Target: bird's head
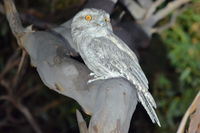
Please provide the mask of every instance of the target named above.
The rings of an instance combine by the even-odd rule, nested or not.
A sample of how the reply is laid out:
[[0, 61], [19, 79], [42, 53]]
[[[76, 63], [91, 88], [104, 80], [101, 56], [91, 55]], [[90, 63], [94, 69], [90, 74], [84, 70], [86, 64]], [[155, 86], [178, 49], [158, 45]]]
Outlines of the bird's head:
[[72, 27], [72, 35], [75, 32], [86, 34], [102, 34], [101, 32], [107, 31], [108, 30], [112, 31], [112, 27], [110, 21], [110, 15], [106, 12], [103, 10], [91, 8], [89, 9], [85, 9], [76, 14], [73, 19], [72, 22], [71, 29]]

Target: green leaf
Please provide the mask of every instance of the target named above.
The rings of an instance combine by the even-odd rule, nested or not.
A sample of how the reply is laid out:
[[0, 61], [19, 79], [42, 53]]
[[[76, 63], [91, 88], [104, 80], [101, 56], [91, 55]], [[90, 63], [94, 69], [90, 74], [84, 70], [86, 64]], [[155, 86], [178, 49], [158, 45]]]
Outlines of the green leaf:
[[180, 76], [180, 80], [183, 81], [187, 79], [190, 75], [191, 73], [191, 69], [190, 68], [186, 68], [181, 74]]

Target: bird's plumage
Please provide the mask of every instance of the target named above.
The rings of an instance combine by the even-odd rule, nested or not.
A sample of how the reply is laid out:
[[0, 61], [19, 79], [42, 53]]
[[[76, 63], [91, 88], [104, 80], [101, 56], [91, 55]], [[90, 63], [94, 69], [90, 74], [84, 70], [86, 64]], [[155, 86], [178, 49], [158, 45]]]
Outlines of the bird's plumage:
[[[160, 123], [154, 110], [156, 108], [156, 104], [152, 96], [148, 91], [148, 81], [142, 70], [140, 66], [137, 58], [133, 51], [120, 39], [112, 33], [112, 28], [109, 22], [104, 22], [104, 20], [105, 17], [108, 17], [108, 15], [105, 11], [94, 9], [86, 9], [77, 14], [74, 18], [72, 22], [72, 35], [74, 42], [78, 45], [78, 50], [85, 63], [89, 68], [90, 70], [94, 72], [96, 79], [106, 79], [110, 78], [121, 77], [125, 78], [131, 82], [132, 84], [136, 86], [137, 90], [138, 98], [146, 110], [150, 117], [152, 121], [160, 125]], [[81, 18], [88, 14], [92, 16], [95, 15], [94, 19], [89, 22]], [[103, 22], [106, 24], [98, 25], [98, 24]]]

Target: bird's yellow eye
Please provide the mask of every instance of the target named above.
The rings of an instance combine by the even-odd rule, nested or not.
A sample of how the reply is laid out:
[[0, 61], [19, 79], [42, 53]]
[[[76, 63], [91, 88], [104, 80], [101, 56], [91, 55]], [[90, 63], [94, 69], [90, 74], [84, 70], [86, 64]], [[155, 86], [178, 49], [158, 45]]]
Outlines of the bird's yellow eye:
[[106, 21], [104, 22], [109, 22], [111, 21], [107, 18], [103, 19]]
[[88, 21], [92, 20], [92, 16], [91, 15], [87, 15], [86, 17], [85, 15], [85, 19]]

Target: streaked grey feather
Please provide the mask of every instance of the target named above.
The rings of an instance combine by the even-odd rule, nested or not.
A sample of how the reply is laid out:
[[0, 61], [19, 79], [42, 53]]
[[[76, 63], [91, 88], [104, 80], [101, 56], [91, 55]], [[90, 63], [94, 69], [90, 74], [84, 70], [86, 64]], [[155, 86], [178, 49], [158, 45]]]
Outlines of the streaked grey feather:
[[99, 76], [103, 76], [110, 77], [113, 73], [113, 77], [117, 76], [127, 78], [135, 85], [138, 90], [138, 96], [140, 101], [146, 110], [153, 122], [159, 123], [157, 124], [160, 125], [159, 121], [153, 108], [154, 107], [156, 107], [156, 104], [153, 98], [149, 92], [147, 91], [148, 87], [148, 83], [146, 78], [141, 68], [138, 63], [136, 56], [131, 56], [126, 52], [119, 49], [109, 38], [103, 37], [98, 37], [100, 38], [95, 38], [91, 40], [87, 47], [87, 51], [82, 51], [81, 54], [83, 56], [91, 55], [86, 60], [85, 58], [85, 62], [90, 69]]
[[[79, 54], [80, 54], [89, 69], [93, 71], [96, 77], [102, 77], [96, 79], [106, 79], [111, 78], [122, 77], [128, 79], [136, 87], [139, 100], [146, 110], [152, 121], [157, 123], [160, 127], [160, 123], [154, 110], [156, 108], [156, 104], [152, 96], [148, 91], [148, 81], [140, 66], [137, 58], [133, 51], [120, 39], [115, 35], [113, 33], [110, 23], [104, 22], [104, 18], [109, 16], [105, 11], [94, 9], [86, 9], [77, 14], [74, 18], [72, 22], [72, 34], [73, 40], [77, 45]], [[84, 16], [89, 14], [95, 18], [89, 22], [84, 19]], [[101, 26], [97, 23], [106, 23]]]

